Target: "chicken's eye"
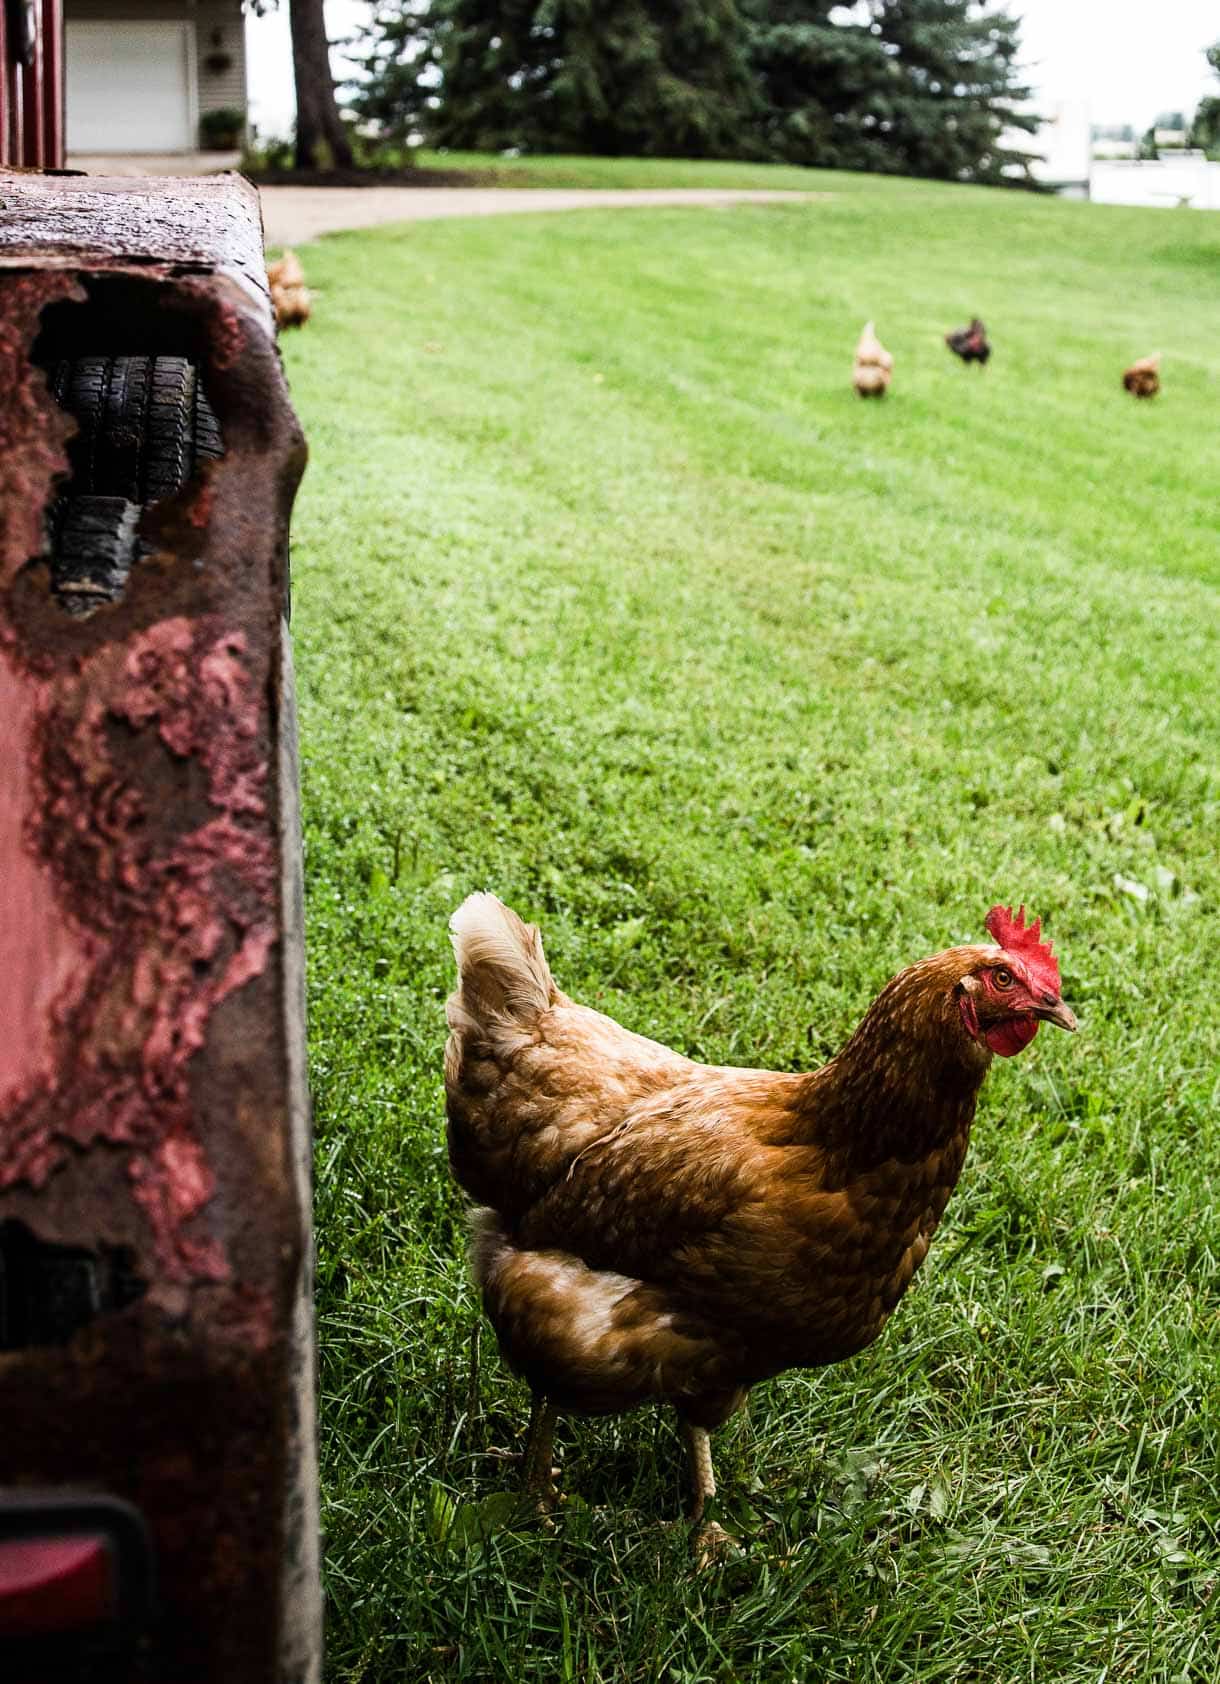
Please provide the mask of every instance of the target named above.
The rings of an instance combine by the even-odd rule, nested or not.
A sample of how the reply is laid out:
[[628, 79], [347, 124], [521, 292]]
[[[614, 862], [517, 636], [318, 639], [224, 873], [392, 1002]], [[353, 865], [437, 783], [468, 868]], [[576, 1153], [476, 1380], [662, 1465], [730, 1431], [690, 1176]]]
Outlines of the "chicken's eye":
[[992, 977], [996, 987], [1001, 990], [1008, 990], [1012, 985], [1014, 980], [1013, 975], [1007, 968], [1001, 966], [994, 969], [992, 973]]

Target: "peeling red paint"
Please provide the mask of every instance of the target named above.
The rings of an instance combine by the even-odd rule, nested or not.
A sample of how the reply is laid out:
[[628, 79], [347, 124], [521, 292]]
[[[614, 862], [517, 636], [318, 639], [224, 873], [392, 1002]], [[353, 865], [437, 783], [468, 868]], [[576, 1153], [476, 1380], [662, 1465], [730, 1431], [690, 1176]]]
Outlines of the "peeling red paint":
[[12, 753], [6, 776], [0, 784], [0, 973], [5, 981], [0, 993], [0, 1117], [13, 1113], [38, 1093], [51, 1094], [57, 1083], [55, 1014], [70, 1013], [82, 989], [83, 978], [97, 950], [91, 933], [64, 920], [49, 876], [25, 846], [24, 826], [34, 800], [34, 773], [30, 766], [31, 743], [37, 718], [37, 694], [0, 648], [0, 717]]
[[[134, 1199], [140, 1204], [159, 1239], [176, 1235], [169, 1260], [185, 1265], [184, 1272], [200, 1279], [226, 1280], [230, 1271], [221, 1246], [213, 1239], [194, 1241], [182, 1239], [182, 1226], [199, 1212], [215, 1193], [215, 1180], [198, 1143], [188, 1138], [171, 1134], [143, 1157], [133, 1157], [127, 1166]], [[170, 1274], [177, 1276], [180, 1271], [173, 1267]]]
[[[215, 1181], [192, 1131], [187, 1064], [205, 1043], [211, 1014], [230, 994], [263, 972], [276, 937], [277, 858], [265, 821], [267, 768], [260, 744], [261, 701], [246, 663], [247, 640], [214, 616], [164, 620], [122, 645], [107, 645], [57, 680], [26, 680], [39, 720], [30, 734], [36, 762], [26, 792], [25, 852], [45, 907], [45, 923], [73, 933], [42, 1035], [25, 1041], [27, 1051], [0, 1068], [15, 1086], [0, 1133], [0, 1186], [44, 1183], [72, 1150], [99, 1141], [138, 1148], [127, 1167], [134, 1195], [153, 1228], [157, 1254], [170, 1278], [225, 1279], [227, 1264], [218, 1243], [185, 1233], [210, 1199]], [[148, 790], [123, 766], [115, 725], [156, 736], [171, 759], [202, 771], [209, 818], [183, 833], [161, 834]]]

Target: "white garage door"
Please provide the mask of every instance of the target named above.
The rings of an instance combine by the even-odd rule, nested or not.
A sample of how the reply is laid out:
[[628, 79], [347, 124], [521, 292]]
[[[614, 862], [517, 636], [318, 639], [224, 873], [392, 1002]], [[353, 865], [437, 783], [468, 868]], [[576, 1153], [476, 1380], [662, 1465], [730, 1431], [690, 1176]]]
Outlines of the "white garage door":
[[195, 148], [194, 25], [169, 21], [131, 21], [103, 22], [69, 20], [66, 25], [66, 131], [68, 151], [80, 153], [176, 152]]

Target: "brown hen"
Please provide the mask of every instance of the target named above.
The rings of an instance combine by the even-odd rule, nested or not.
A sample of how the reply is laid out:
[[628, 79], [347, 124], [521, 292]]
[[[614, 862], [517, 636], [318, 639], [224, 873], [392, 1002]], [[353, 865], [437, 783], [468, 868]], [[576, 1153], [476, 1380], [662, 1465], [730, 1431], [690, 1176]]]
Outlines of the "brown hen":
[[312, 315], [312, 296], [305, 282], [305, 275], [296, 253], [290, 249], [286, 249], [279, 260], [268, 264], [267, 273], [270, 295], [279, 329], [303, 325]]
[[855, 349], [853, 368], [853, 386], [860, 397], [883, 397], [891, 384], [894, 359], [877, 338], [873, 324], [870, 320], [865, 326]]
[[1159, 353], [1138, 360], [1125, 371], [1123, 377], [1124, 388], [1138, 398], [1150, 398], [1156, 396], [1160, 389], [1159, 371], [1161, 358]]
[[882, 991], [841, 1053], [812, 1074], [703, 1066], [571, 1000], [554, 984], [537, 931], [489, 893], [467, 898], [451, 921], [460, 985], [449, 1001], [445, 1075], [450, 1163], [455, 1178], [474, 1201], [472, 1266], [505, 1359], [531, 1386], [534, 1402], [526, 1461], [526, 1490], [538, 1501], [549, 1495], [555, 1412], [611, 1415], [653, 1400], [673, 1404], [683, 1425], [691, 1464], [696, 1522], [714, 1488], [708, 1433], [741, 1406], [750, 1387], [789, 1368], [823, 1365], [848, 1357], [875, 1341], [923, 1260], [963, 1164], [979, 1089], [994, 1052], [1007, 1057], [1029, 1044], [1041, 1021], [1076, 1027], [1061, 997], [1057, 964], [1038, 927], [997, 906], [986, 921], [997, 944], [956, 947], [903, 970]]

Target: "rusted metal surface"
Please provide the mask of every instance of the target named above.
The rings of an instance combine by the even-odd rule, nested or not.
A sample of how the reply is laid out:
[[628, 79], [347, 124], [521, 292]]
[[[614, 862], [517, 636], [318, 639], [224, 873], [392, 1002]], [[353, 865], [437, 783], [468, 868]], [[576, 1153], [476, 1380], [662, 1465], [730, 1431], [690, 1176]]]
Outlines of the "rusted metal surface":
[[[316, 1514], [313, 1494], [307, 1111], [304, 1096], [295, 754], [285, 624], [288, 516], [305, 455], [274, 350], [255, 193], [236, 177], [154, 183], [0, 175], [0, 911], [0, 1229], [122, 1260], [131, 1292], [58, 1342], [0, 1351], [0, 1487], [73, 1483], [128, 1498], [148, 1517], [164, 1599], [149, 1675], [168, 1681], [310, 1679], [317, 1668]], [[223, 453], [140, 514], [140, 548], [118, 595], [82, 618], [67, 613], [52, 588], [48, 511], [69, 484], [70, 417], [53, 401], [46, 370], [75, 355], [126, 358], [162, 353], [193, 360], [223, 435]]]
[[239, 176], [185, 177], [103, 177], [74, 174], [54, 178], [13, 173], [0, 176], [0, 261], [11, 267], [34, 255], [41, 270], [57, 267], [77, 271], [101, 263], [109, 269], [133, 268], [169, 283], [188, 278], [191, 272], [228, 280], [270, 311], [257, 193]]
[[62, 0], [5, 0], [0, 7], [0, 165], [61, 169], [64, 161], [64, 70]]

